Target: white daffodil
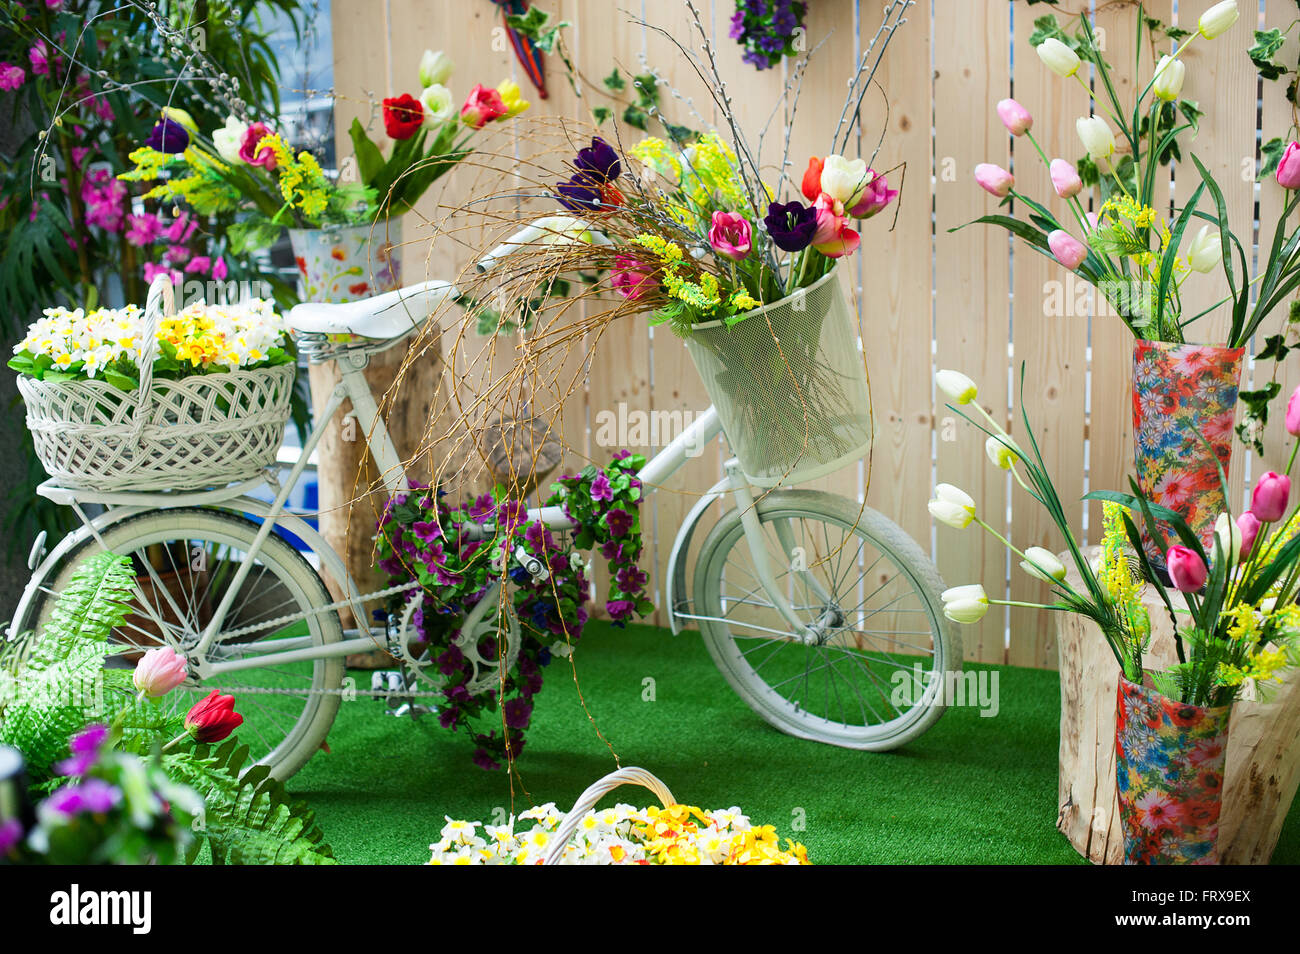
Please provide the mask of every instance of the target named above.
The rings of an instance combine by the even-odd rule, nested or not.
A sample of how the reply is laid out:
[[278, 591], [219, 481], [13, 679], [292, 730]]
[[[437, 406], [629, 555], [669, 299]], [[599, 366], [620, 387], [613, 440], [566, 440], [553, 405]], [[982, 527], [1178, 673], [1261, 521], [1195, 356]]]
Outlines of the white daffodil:
[[966, 375], [954, 370], [941, 370], [936, 372], [935, 379], [936, 386], [954, 402], [960, 405], [970, 404], [977, 396], [977, 389], [975, 383]]

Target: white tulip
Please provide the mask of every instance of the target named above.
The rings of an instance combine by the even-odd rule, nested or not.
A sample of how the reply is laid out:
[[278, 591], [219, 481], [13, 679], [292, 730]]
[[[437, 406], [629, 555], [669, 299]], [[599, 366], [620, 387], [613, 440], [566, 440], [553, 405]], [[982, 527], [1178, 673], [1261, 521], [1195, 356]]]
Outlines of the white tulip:
[[1009, 438], [990, 435], [986, 441], [985, 448], [986, 454], [994, 465], [1005, 470], [1011, 470], [1020, 459], [1019, 450]]
[[217, 152], [224, 160], [230, 163], [241, 162], [239, 152], [248, 128], [247, 124], [242, 122], [235, 116], [231, 115], [227, 119], [224, 127], [213, 131], [212, 139]]
[[1076, 122], [1077, 133], [1087, 153], [1094, 161], [1108, 159], [1115, 151], [1115, 139], [1105, 120], [1101, 116], [1080, 117]]
[[944, 615], [954, 622], [966, 624], [977, 622], [988, 612], [989, 600], [981, 584], [970, 584], [947, 589], [941, 595]]
[[1222, 249], [1220, 234], [1217, 230], [1212, 232], [1207, 224], [1202, 226], [1194, 240], [1190, 244], [1188, 251], [1188, 265], [1192, 270], [1203, 273], [1211, 272], [1221, 261]]
[[1041, 60], [1051, 71], [1064, 78], [1068, 78], [1076, 73], [1080, 65], [1080, 58], [1068, 45], [1055, 38], [1047, 38], [1036, 49]]
[[1165, 54], [1160, 60], [1156, 68], [1153, 80], [1153, 91], [1158, 98], [1167, 101], [1176, 100], [1181, 92], [1184, 83], [1186, 71], [1185, 64], [1181, 61]]
[[868, 184], [866, 163], [864, 159], [849, 160], [834, 154], [825, 157], [820, 179], [821, 190], [841, 202], [847, 208], [852, 208], [859, 201]]
[[939, 484], [935, 489], [935, 498], [928, 503], [928, 510], [934, 518], [947, 525], [957, 529], [966, 529], [974, 519], [976, 511], [974, 500], [963, 491], [950, 484]]
[[1020, 567], [1028, 574], [1049, 583], [1058, 583], [1064, 581], [1066, 574], [1066, 569], [1062, 562], [1050, 551], [1041, 547], [1029, 547], [1025, 552], [1026, 560], [1020, 562]]
[[1242, 531], [1226, 512], [1220, 514], [1214, 524], [1215, 552], [1223, 552], [1230, 566], [1237, 564], [1240, 558], [1243, 540]]
[[449, 78], [454, 68], [454, 63], [443, 51], [434, 51], [426, 49], [421, 59], [419, 67], [419, 79], [421, 86], [425, 88], [436, 85], [444, 85]]
[[457, 107], [453, 100], [450, 90], [439, 84], [432, 84], [423, 90], [418, 98], [424, 110], [423, 122], [424, 128], [431, 128], [455, 116], [457, 112]]
[[977, 389], [975, 383], [968, 377], [960, 372], [951, 370], [939, 370], [935, 376], [936, 386], [952, 400], [956, 403], [961, 405], [968, 404], [977, 397]]
[[1214, 39], [1226, 31], [1236, 22], [1240, 15], [1236, 0], [1223, 0], [1207, 10], [1201, 15], [1198, 21], [1198, 31], [1205, 39]]

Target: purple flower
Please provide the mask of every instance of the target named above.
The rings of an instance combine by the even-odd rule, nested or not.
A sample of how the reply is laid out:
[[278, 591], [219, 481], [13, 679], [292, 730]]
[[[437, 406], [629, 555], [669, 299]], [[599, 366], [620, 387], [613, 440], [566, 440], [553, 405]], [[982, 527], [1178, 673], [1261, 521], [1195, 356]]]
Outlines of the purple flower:
[[533, 707], [533, 703], [520, 699], [511, 699], [504, 704], [503, 712], [507, 728], [523, 729], [528, 727]]
[[586, 180], [595, 183], [606, 183], [618, 178], [621, 172], [621, 164], [617, 152], [599, 136], [592, 138], [591, 146], [578, 151], [575, 162], [575, 166]]
[[485, 749], [481, 748], [477, 748], [473, 754], [473, 760], [474, 764], [485, 770], [498, 770], [501, 768], [500, 764], [493, 759]]
[[620, 590], [629, 594], [638, 592], [648, 579], [648, 575], [641, 571], [637, 566], [633, 565], [619, 570], [616, 575], [616, 582]]
[[569, 211], [576, 213], [600, 211], [603, 206], [603, 199], [599, 184], [580, 174], [559, 184], [556, 188], [556, 198], [563, 207]]
[[147, 147], [159, 152], [171, 154], [178, 154], [183, 152], [189, 147], [189, 133], [181, 124], [168, 118], [164, 118], [154, 125], [145, 143]]
[[460, 670], [464, 662], [464, 656], [460, 648], [453, 643], [449, 645], [437, 658], [438, 670], [444, 675], [452, 675]]
[[439, 712], [438, 722], [444, 728], [454, 730], [460, 717], [460, 712], [455, 706], [445, 707]]
[[57, 763], [54, 767], [55, 773], [62, 776], [78, 777], [84, 775], [97, 762], [100, 750], [108, 734], [107, 726], [99, 724], [92, 724], [71, 739], [69, 746], [72, 757]]
[[476, 523], [482, 523], [491, 519], [496, 511], [495, 500], [489, 495], [480, 495], [467, 509], [468, 516]]
[[738, 8], [732, 15], [728, 37], [734, 40], [739, 40], [744, 33], [744, 24], [745, 14], [743, 10]]
[[770, 204], [768, 213], [764, 220], [768, 232], [774, 243], [783, 250], [789, 252], [800, 251], [809, 245], [817, 229], [817, 213], [815, 207], [805, 206], [797, 200], [785, 204], [774, 202]]
[[8, 854], [19, 841], [23, 833], [22, 827], [18, 820], [12, 818], [0, 823], [0, 857]]
[[407, 571], [405, 566], [399, 558], [395, 557], [390, 557], [380, 560], [378, 564], [379, 568], [393, 577], [403, 577], [407, 575]]
[[633, 517], [621, 508], [616, 507], [610, 510], [605, 519], [606, 524], [612, 537], [617, 538], [623, 538], [631, 528], [633, 523]]
[[592, 482], [590, 489], [590, 496], [593, 501], [604, 501], [609, 502], [613, 500], [613, 494], [610, 482], [606, 474], [600, 472]]
[[552, 551], [556, 549], [553, 539], [548, 529], [542, 523], [534, 521], [527, 526], [524, 532], [525, 542], [535, 551], [545, 550]]
[[412, 526], [412, 530], [417, 539], [426, 544], [433, 544], [438, 538], [442, 537], [443, 533], [441, 526], [434, 521], [420, 522], [415, 522]]
[[612, 540], [601, 545], [601, 554], [608, 562], [617, 563], [624, 562], [625, 558], [624, 549], [624, 545], [616, 541]]
[[82, 782], [67, 785], [57, 790], [45, 801], [44, 806], [53, 811], [64, 815], [71, 816], [85, 812], [102, 814], [112, 809], [121, 798], [121, 792], [107, 782], [96, 778], [91, 778]]
[[612, 620], [617, 621], [625, 620], [635, 609], [635, 605], [632, 601], [624, 600], [611, 600], [606, 603], [606, 608]]

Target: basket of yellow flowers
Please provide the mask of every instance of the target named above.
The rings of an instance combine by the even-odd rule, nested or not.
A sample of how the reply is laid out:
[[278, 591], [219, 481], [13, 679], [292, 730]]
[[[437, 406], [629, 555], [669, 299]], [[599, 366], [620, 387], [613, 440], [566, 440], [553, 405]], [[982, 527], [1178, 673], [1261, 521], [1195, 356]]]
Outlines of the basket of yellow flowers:
[[37, 454], [48, 474], [63, 486], [101, 492], [123, 490], [189, 490], [251, 478], [274, 461], [288, 419], [296, 369], [292, 354], [286, 350], [285, 328], [272, 303], [256, 299], [229, 306], [195, 303], [176, 313], [171, 281], [161, 276], [152, 283], [145, 307], [94, 310], [50, 308], [30, 328], [8, 364], [19, 372], [18, 383]]
[[[584, 791], [567, 814], [560, 813], [552, 802], [509, 817], [503, 825], [489, 825], [448, 818], [438, 841], [431, 845], [431, 865], [531, 864], [560, 865], [740, 864], [793, 865], [810, 863], [804, 846], [788, 840], [784, 850], [772, 826], [753, 825], [738, 807], [708, 811], [677, 803], [664, 783], [645, 769], [629, 766], [606, 775]], [[614, 789], [627, 784], [644, 786], [653, 792], [663, 805], [644, 808], [622, 803], [598, 811], [595, 806]]]

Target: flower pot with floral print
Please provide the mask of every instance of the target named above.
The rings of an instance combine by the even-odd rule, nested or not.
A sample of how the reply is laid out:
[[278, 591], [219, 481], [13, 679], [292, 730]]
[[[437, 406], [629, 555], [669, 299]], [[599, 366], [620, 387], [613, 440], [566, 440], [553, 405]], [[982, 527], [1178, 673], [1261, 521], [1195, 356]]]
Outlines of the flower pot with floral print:
[[1117, 790], [1126, 864], [1217, 864], [1217, 842], [1231, 705], [1208, 708], [1172, 700], [1152, 689], [1120, 678], [1117, 700], [1116, 741]]
[[[1210, 549], [1214, 520], [1227, 508], [1219, 468], [1227, 475], [1231, 457], [1234, 417], [1245, 348], [1139, 340], [1134, 347], [1132, 395], [1135, 464], [1139, 486], [1146, 499], [1179, 513], [1204, 546]], [[1144, 547], [1154, 564], [1163, 566], [1163, 555], [1142, 524]], [[1160, 525], [1168, 541], [1176, 538], [1167, 524]]]

